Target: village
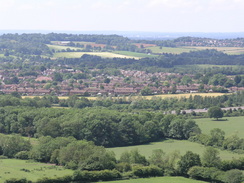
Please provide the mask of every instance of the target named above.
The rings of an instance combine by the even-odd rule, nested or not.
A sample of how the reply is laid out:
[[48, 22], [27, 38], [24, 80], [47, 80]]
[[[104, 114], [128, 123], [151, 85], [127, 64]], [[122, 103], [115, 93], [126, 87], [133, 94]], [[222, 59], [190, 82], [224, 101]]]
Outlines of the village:
[[[187, 74], [182, 75], [178, 73], [157, 72], [153, 73], [147, 73], [146, 71], [126, 70], [119, 70], [119, 74], [114, 75], [101, 73], [99, 69], [94, 69], [90, 70], [85, 75], [82, 71], [73, 69], [47, 69], [43, 71], [35, 71], [37, 75], [22, 76], [19, 69], [10, 69], [8, 70], [0, 70], [0, 77], [1, 81], [0, 90], [3, 94], [10, 94], [14, 92], [17, 92], [23, 96], [40, 96], [47, 95], [68, 96], [72, 95], [89, 96], [112, 96], [135, 95], [141, 94], [144, 95], [152, 95], [174, 93], [183, 93], [214, 92], [212, 88], [217, 86], [204, 84], [199, 84], [193, 75]], [[236, 92], [244, 89], [244, 87], [238, 87], [235, 86], [227, 88], [229, 93]], [[75, 77], [67, 79], [62, 77], [66, 75], [73, 76], [82, 74], [82, 79]], [[184, 77], [188, 77], [187, 83], [181, 84]], [[56, 77], [57, 73], [61, 79]]]

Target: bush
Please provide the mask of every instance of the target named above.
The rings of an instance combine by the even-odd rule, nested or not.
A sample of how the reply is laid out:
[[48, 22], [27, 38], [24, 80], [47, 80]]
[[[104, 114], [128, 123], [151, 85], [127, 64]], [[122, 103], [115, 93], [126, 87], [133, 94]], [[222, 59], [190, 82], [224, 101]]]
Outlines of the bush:
[[22, 179], [11, 178], [11, 179], [5, 181], [4, 183], [32, 183], [32, 181], [28, 181], [28, 180], [24, 178]]
[[225, 173], [225, 177], [224, 182], [227, 183], [240, 183], [242, 182], [244, 177], [243, 178], [243, 174], [242, 171], [235, 169], [231, 170], [230, 170]]
[[27, 151], [21, 151], [17, 153], [17, 155], [16, 153], [14, 157], [18, 159], [26, 160], [30, 158], [27, 157], [29, 156], [29, 152]]
[[72, 179], [74, 181], [103, 181], [114, 180], [118, 179], [122, 177], [119, 171], [115, 170], [110, 170], [92, 171], [78, 171], [78, 170], [74, 172]]
[[216, 168], [212, 167], [203, 167], [195, 166], [191, 168], [190, 168], [188, 172], [188, 174], [191, 178], [199, 180], [201, 180], [209, 182], [223, 182], [223, 181], [225, 174], [224, 172]]
[[140, 177], [149, 177], [162, 176], [163, 174], [163, 170], [160, 168], [156, 166], [134, 166], [132, 170], [134, 175]]

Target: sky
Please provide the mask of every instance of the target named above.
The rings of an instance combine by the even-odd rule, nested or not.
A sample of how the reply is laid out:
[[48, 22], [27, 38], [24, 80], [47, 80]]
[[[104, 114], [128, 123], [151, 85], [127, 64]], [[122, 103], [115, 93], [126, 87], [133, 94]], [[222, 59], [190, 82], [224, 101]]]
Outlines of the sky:
[[0, 0], [0, 30], [54, 30], [65, 31], [131, 31], [154, 32], [244, 32], [244, 0]]

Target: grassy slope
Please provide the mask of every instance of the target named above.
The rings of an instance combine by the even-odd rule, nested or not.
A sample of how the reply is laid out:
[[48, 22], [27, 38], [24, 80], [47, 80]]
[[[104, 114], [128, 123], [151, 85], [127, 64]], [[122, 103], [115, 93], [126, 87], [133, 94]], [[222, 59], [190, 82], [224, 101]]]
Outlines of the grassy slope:
[[174, 47], [176, 48], [168, 47], [162, 47], [162, 48], [161, 50], [159, 46], [154, 46], [156, 47], [147, 47], [147, 49], [149, 49], [154, 53], [166, 53], [179, 54], [184, 52], [188, 52], [196, 50], [197, 49], [185, 47]]
[[79, 58], [83, 55], [86, 54], [95, 55], [107, 58], [115, 58], [113, 57], [122, 58], [130, 58], [139, 59], [139, 57], [131, 56], [129, 56], [118, 54], [113, 53], [109, 52], [62, 52], [58, 53], [55, 53], [54, 56], [56, 58], [60, 57], [73, 58]]
[[47, 44], [47, 45], [50, 49], [54, 49], [56, 51], [60, 51], [64, 49], [66, 50], [68, 48], [73, 49], [71, 50], [75, 49], [73, 50], [81, 49], [82, 51], [82, 48], [76, 47], [66, 46], [52, 45]]
[[244, 117], [242, 116], [238, 117], [225, 117], [222, 119], [227, 119], [227, 121], [214, 121], [214, 120], [209, 118], [197, 119], [195, 120], [201, 129], [202, 131], [202, 133], [209, 134], [211, 130], [215, 128], [219, 128], [225, 131], [225, 135], [226, 137], [230, 136], [234, 134], [238, 135], [240, 138], [244, 138]]
[[144, 53], [140, 53], [127, 51], [114, 51], [113, 53], [125, 55], [130, 56], [139, 57], [143, 58], [144, 57], [154, 57], [157, 55], [149, 55]]
[[161, 50], [159, 46], [154, 46], [156, 47], [148, 47], [147, 49], [153, 50], [151, 51], [154, 53], [166, 53], [179, 54], [185, 52], [195, 51], [207, 49], [217, 49], [215, 50], [221, 51], [227, 54], [234, 55], [244, 54], [244, 48], [242, 47], [178, 47], [174, 48], [168, 47], [162, 47], [162, 49]]
[[[201, 145], [202, 144], [195, 143], [185, 140], [164, 140], [166, 141], [150, 143], [145, 145], [140, 145], [123, 147], [109, 148], [107, 149], [115, 152], [117, 158], [119, 158], [121, 154], [125, 151], [129, 151], [136, 148], [140, 151], [140, 153], [147, 157], [149, 157], [154, 149], [161, 149], [166, 153], [170, 153], [175, 151], [179, 151], [181, 155], [184, 155], [186, 151], [191, 151], [200, 155], [202, 155], [203, 151], [205, 150], [205, 146]], [[244, 155], [235, 154], [229, 151], [220, 151], [220, 157], [223, 159], [232, 159], [233, 157], [238, 158]]]
[[199, 181], [186, 178], [182, 177], [156, 177], [154, 178], [146, 178], [125, 180], [117, 181], [109, 181], [106, 183], [203, 183], [203, 181]]
[[[8, 159], [1, 159], [0, 162], [0, 183], [4, 182], [6, 179], [15, 178], [25, 178], [29, 180], [35, 181], [40, 178], [49, 177], [61, 177], [65, 175], [72, 175], [74, 171], [66, 169], [62, 167], [46, 164], [34, 162], [29, 162], [24, 160]], [[27, 172], [20, 169], [26, 169], [30, 171], [28, 172]]]

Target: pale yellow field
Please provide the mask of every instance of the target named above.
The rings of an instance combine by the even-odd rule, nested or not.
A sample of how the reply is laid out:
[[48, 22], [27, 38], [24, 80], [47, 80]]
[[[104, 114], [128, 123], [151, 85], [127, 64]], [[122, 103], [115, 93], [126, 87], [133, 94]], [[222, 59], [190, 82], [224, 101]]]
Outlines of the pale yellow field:
[[195, 95], [199, 95], [203, 97], [207, 96], [210, 97], [208, 96], [215, 97], [225, 95], [224, 93], [189, 93], [185, 94], [165, 94], [159, 95], [147, 96], [143, 96], [143, 98], [150, 99], [154, 98], [152, 97], [168, 98], [172, 98], [176, 97], [179, 98], [183, 97], [188, 98], [191, 96], [194, 97]]
[[140, 59], [140, 57], [128, 56], [114, 53], [106, 52], [61, 52], [59, 53], [55, 53], [54, 56], [56, 58], [64, 57], [67, 58], [79, 58], [83, 55], [86, 54], [99, 56], [107, 58], [129, 58]]
[[[189, 98], [190, 96], [194, 97], [195, 95], [199, 95], [203, 97], [207, 96], [208, 97], [215, 97], [225, 95], [227, 94], [221, 93], [189, 93], [185, 94], [164, 94], [160, 95], [144, 96], [133, 96], [130, 98], [135, 99], [140, 99], [138, 98], [145, 99], [150, 99], [148, 100], [158, 97], [165, 99], [163, 98], [173, 98], [175, 97], [180, 98], [184, 97], [185, 98]], [[90, 100], [94, 100], [101, 99], [101, 97], [85, 97]], [[58, 96], [58, 98], [62, 100], [63, 99], [68, 99], [69, 96]], [[38, 96], [22, 96], [22, 98], [33, 98]], [[40, 97], [42, 97], [41, 95]], [[115, 96], [114, 98], [116, 98]], [[120, 98], [119, 96], [118, 98]], [[126, 98], [128, 98], [127, 96]]]

